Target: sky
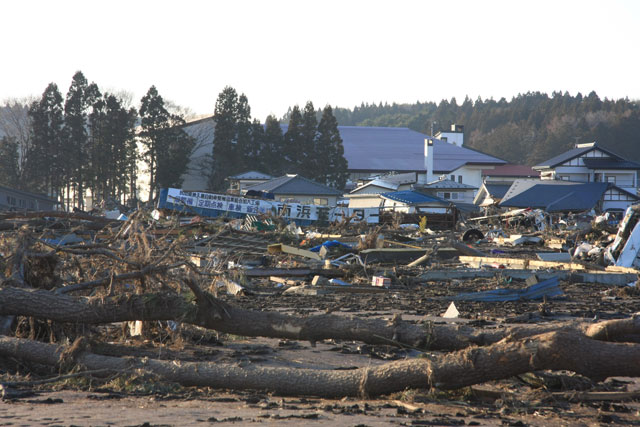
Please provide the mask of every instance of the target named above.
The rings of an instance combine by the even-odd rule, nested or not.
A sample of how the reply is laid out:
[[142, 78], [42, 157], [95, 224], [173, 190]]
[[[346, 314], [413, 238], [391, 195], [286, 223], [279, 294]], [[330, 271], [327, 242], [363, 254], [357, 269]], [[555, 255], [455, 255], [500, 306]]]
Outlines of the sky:
[[0, 71], [0, 100], [40, 95], [51, 81], [56, 83], [64, 96], [76, 71], [81, 70], [89, 81], [97, 83], [103, 92], [128, 92], [135, 106], [153, 84], [164, 98], [197, 114], [213, 114], [216, 98], [225, 86], [231, 86], [248, 97], [253, 117], [263, 121], [269, 113], [281, 118], [292, 105], [303, 105], [310, 99], [318, 109], [327, 105], [351, 108], [364, 102], [413, 103], [455, 98], [460, 104], [465, 96], [500, 99], [531, 91], [582, 93], [597, 92], [600, 97], [640, 99], [640, 1], [538, 0], [362, 1], [358, 0], [288, 1], [261, 0], [253, 1], [140, 0], [42, 1], [0, 1], [0, 38], [3, 42]]

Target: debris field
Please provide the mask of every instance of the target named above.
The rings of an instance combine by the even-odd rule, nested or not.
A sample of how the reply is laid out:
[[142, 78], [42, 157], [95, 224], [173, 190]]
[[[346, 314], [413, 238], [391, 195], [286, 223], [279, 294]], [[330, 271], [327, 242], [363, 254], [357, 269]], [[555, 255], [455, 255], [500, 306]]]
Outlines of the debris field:
[[219, 422], [248, 424], [269, 421], [288, 424], [409, 425], [531, 425], [604, 424], [640, 425], [640, 289], [639, 285], [640, 205], [634, 205], [621, 220], [584, 215], [549, 215], [540, 211], [525, 210], [457, 221], [455, 229], [430, 229], [428, 221], [403, 224], [403, 218], [383, 225], [343, 222], [300, 227], [276, 217], [204, 218], [167, 211], [134, 210], [115, 220], [96, 214], [53, 212], [8, 212], [0, 215], [1, 284], [0, 297], [0, 425], [191, 425]]

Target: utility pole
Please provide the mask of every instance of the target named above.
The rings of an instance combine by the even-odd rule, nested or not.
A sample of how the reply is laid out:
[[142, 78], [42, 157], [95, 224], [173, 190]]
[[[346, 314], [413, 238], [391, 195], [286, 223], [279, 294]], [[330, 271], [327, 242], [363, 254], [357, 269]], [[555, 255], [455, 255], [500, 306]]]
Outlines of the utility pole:
[[434, 135], [434, 124], [438, 123], [436, 121], [432, 121], [431, 124], [430, 129], [430, 133], [433, 138]]

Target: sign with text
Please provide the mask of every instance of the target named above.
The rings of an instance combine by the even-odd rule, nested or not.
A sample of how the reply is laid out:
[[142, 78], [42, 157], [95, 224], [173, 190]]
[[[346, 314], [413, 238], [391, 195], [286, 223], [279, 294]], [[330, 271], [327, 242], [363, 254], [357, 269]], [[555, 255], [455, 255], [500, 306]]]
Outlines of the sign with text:
[[[270, 214], [292, 220], [300, 220], [317, 221], [324, 218], [328, 221], [342, 220], [350, 217], [352, 222], [366, 221], [372, 223], [378, 223], [378, 208], [355, 209], [343, 208], [331, 208], [327, 206], [282, 202], [268, 200], [247, 198], [239, 196], [204, 192], [192, 192], [171, 188], [167, 192], [166, 202], [178, 206], [182, 206], [241, 214]], [[164, 207], [162, 198], [159, 203], [159, 207]]]

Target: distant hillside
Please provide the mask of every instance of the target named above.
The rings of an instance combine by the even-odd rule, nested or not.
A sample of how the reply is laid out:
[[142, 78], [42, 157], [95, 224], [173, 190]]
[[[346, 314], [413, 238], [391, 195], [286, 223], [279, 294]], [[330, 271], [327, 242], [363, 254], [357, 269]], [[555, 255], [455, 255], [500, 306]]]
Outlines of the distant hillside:
[[430, 135], [432, 123], [434, 132], [449, 129], [452, 123], [464, 124], [465, 128], [465, 144], [511, 162], [532, 165], [572, 148], [575, 143], [595, 141], [628, 158], [640, 161], [640, 106], [637, 102], [626, 99], [612, 100], [601, 100], [594, 91], [587, 96], [556, 92], [550, 96], [544, 93], [536, 92], [519, 95], [508, 101], [503, 98], [498, 101], [492, 99], [471, 101], [468, 97], [459, 105], [455, 98], [434, 103], [362, 105], [353, 109], [335, 108], [334, 113], [340, 125], [400, 127], [406, 127]]

